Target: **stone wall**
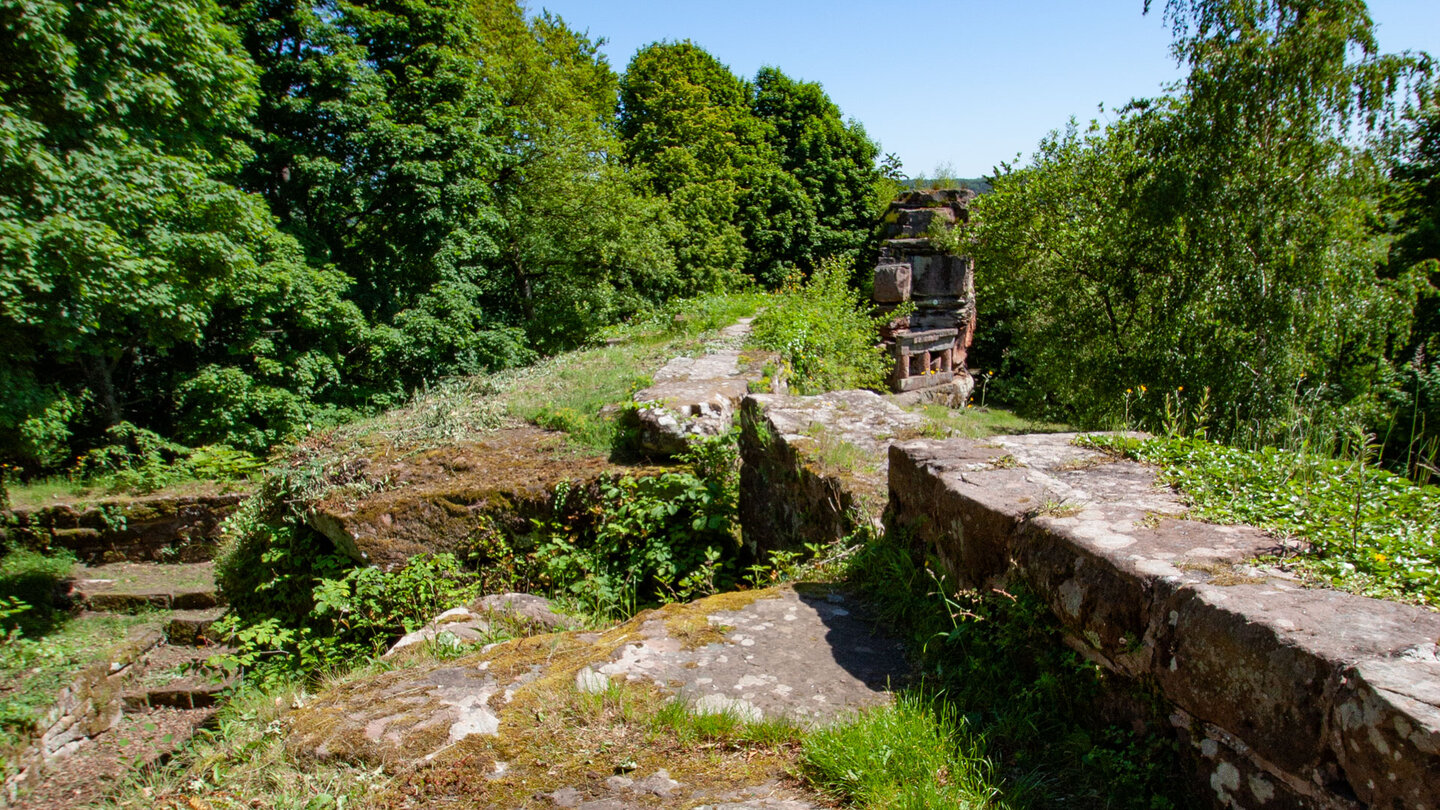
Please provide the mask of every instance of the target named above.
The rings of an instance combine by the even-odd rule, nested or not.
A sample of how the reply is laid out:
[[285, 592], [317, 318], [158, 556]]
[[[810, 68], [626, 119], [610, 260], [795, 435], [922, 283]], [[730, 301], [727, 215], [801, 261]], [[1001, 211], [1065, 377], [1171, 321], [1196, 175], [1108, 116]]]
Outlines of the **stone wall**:
[[42, 548], [55, 547], [70, 549], [81, 560], [88, 563], [107, 563], [123, 561], [195, 562], [210, 559], [219, 541], [219, 525], [249, 493], [237, 492], [212, 495], [156, 496], [105, 501], [87, 504], [62, 504], [36, 509], [14, 509], [10, 531], [10, 542]]
[[1275, 539], [1251, 527], [1204, 524], [1183, 519], [1185, 508], [1172, 491], [1157, 486], [1150, 468], [1072, 446], [1070, 435], [998, 437], [985, 442], [918, 440], [893, 444], [889, 459], [889, 520], [934, 550], [953, 576], [970, 586], [986, 587], [1022, 577], [1049, 605], [1076, 650], [1161, 702], [1202, 795], [1215, 807], [1272, 808], [1436, 808], [1440, 800], [1440, 614], [1416, 607], [1303, 586], [1280, 571], [1246, 563], [1277, 545]]
[[85, 667], [57, 693], [55, 702], [38, 721], [17, 750], [7, 751], [4, 788], [0, 795], [0, 806], [13, 801], [21, 790], [36, 786], [51, 765], [71, 755], [88, 739], [107, 731], [119, 721], [124, 711], [123, 692], [135, 679], [145, 654], [162, 642], [162, 634], [152, 629], [147, 629], [130, 638], [115, 649], [109, 657]]
[[868, 391], [836, 391], [817, 396], [749, 395], [742, 401], [740, 446], [741, 466], [739, 517], [748, 550], [755, 555], [777, 549], [800, 549], [807, 543], [830, 543], [869, 523], [878, 527], [886, 501], [887, 448], [897, 438], [918, 435], [927, 420], [905, 411], [880, 396]]

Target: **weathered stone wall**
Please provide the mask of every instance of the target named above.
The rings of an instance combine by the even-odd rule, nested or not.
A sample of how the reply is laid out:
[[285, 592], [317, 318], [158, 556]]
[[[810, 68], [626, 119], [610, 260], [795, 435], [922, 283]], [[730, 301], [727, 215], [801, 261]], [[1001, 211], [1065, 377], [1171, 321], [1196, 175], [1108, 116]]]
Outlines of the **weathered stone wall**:
[[1151, 469], [1070, 445], [1070, 435], [1004, 437], [982, 442], [914, 440], [890, 447], [889, 519], [929, 546], [960, 581], [980, 588], [1020, 576], [1047, 601], [1076, 649], [1137, 687], [1159, 696], [1196, 776], [1198, 790], [1216, 807], [1273, 808], [1434, 808], [1440, 805], [1440, 614], [1405, 605], [1301, 586], [1279, 571], [1245, 564], [1277, 541], [1252, 527], [1203, 524], [1183, 519], [1184, 507], [1170, 490], [1156, 487]]
[[87, 666], [76, 675], [73, 681], [58, 692], [55, 702], [38, 721], [18, 750], [7, 752], [4, 789], [0, 796], [0, 806], [14, 800], [18, 792], [37, 785], [49, 766], [71, 754], [87, 740], [108, 730], [119, 721], [124, 711], [123, 691], [134, 680], [146, 654], [163, 640], [159, 631], [147, 630], [126, 641], [106, 659]]
[[930, 238], [935, 232], [950, 229], [967, 220], [969, 205], [976, 195], [973, 191], [956, 189], [908, 190], [892, 202], [882, 220], [884, 238], [874, 276], [872, 297], [880, 314], [891, 314], [908, 301], [913, 307], [909, 314], [892, 318], [881, 334], [895, 363], [890, 382], [891, 390], [901, 392], [942, 388], [953, 389], [954, 394], [946, 399], [962, 404], [974, 386], [965, 362], [974, 334], [976, 315], [973, 262], [967, 257], [946, 254]]
[[248, 494], [240, 492], [214, 495], [161, 496], [99, 502], [81, 505], [63, 504], [37, 509], [15, 509], [9, 530], [11, 542], [30, 546], [67, 548], [83, 561], [93, 563], [128, 561], [173, 561], [192, 562], [211, 559], [218, 542], [220, 524]]
[[781, 395], [748, 395], [741, 404], [740, 452], [742, 461], [739, 510], [743, 536], [750, 553], [758, 554], [777, 549], [798, 549], [807, 543], [828, 543], [845, 536], [864, 523], [878, 524], [886, 502], [887, 447], [895, 438], [917, 435], [927, 421], [868, 391], [839, 391], [808, 397]]

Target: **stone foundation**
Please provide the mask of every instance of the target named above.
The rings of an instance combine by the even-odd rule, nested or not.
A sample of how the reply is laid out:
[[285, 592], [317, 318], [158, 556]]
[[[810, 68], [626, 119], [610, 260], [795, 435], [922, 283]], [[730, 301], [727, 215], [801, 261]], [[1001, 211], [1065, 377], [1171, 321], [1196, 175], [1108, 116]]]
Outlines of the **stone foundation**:
[[14, 509], [10, 542], [41, 548], [57, 547], [72, 550], [81, 561], [95, 564], [131, 561], [196, 562], [211, 559], [219, 541], [219, 525], [249, 494], [244, 492], [213, 495], [158, 496], [97, 502], [92, 504], [62, 504], [36, 509]]
[[1213, 525], [1184, 520], [1185, 508], [1173, 492], [1156, 486], [1152, 469], [1074, 446], [1069, 435], [999, 437], [985, 442], [916, 440], [892, 445], [889, 458], [889, 521], [932, 549], [955, 578], [970, 587], [987, 587], [1022, 577], [1049, 605], [1074, 647], [1091, 660], [1161, 698], [1203, 795], [1216, 807], [1273, 808], [1437, 808], [1440, 802], [1440, 614], [1406, 605], [1302, 586], [1280, 572], [1245, 563], [1276, 546], [1277, 540], [1251, 527]]

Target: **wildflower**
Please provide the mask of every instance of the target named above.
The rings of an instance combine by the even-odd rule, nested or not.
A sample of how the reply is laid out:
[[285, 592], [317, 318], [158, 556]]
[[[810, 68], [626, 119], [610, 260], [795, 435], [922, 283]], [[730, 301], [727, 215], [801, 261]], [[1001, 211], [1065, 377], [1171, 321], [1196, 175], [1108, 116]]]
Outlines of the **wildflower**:
[[1377, 552], [1373, 554], [1374, 561], [1378, 562], [1383, 563], [1388, 561], [1388, 557], [1382, 553]]
[[1132, 389], [1131, 388], [1127, 388], [1125, 393], [1127, 394], [1125, 395], [1129, 395], [1132, 393]]

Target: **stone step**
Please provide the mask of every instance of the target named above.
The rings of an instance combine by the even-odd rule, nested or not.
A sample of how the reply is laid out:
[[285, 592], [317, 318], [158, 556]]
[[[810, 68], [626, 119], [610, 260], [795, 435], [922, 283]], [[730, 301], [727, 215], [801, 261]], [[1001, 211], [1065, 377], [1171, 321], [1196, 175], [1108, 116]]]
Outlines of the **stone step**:
[[222, 606], [199, 610], [175, 610], [165, 624], [165, 637], [168, 644], [176, 646], [205, 646], [219, 641], [211, 631], [213, 624], [226, 613]]
[[98, 501], [19, 505], [13, 511], [12, 540], [24, 544], [61, 547], [73, 551], [79, 559], [94, 563], [128, 561], [163, 561], [196, 562], [211, 559], [219, 545], [219, 525], [249, 494], [244, 491], [218, 492], [214, 484], [200, 486], [199, 491], [162, 493], [138, 498], [115, 497]]
[[233, 676], [208, 666], [206, 662], [213, 656], [227, 651], [231, 648], [214, 645], [202, 647], [165, 644], [153, 648], [146, 655], [143, 662], [143, 671], [122, 695], [125, 711], [129, 713], [162, 707], [185, 709], [205, 708], [214, 705], [218, 698], [235, 680]]
[[71, 575], [69, 598], [89, 610], [130, 613], [156, 608], [182, 610], [201, 610], [215, 608], [223, 603], [215, 585], [213, 562], [193, 563], [141, 563], [125, 562], [100, 565], [77, 564]]
[[163, 707], [124, 715], [107, 731], [87, 740], [68, 756], [51, 764], [40, 781], [20, 788], [18, 797], [8, 805], [13, 810], [42, 810], [87, 806], [102, 799], [106, 792], [137, 771], [164, 763], [191, 738], [195, 731], [209, 722], [215, 712], [214, 708], [182, 709]]

